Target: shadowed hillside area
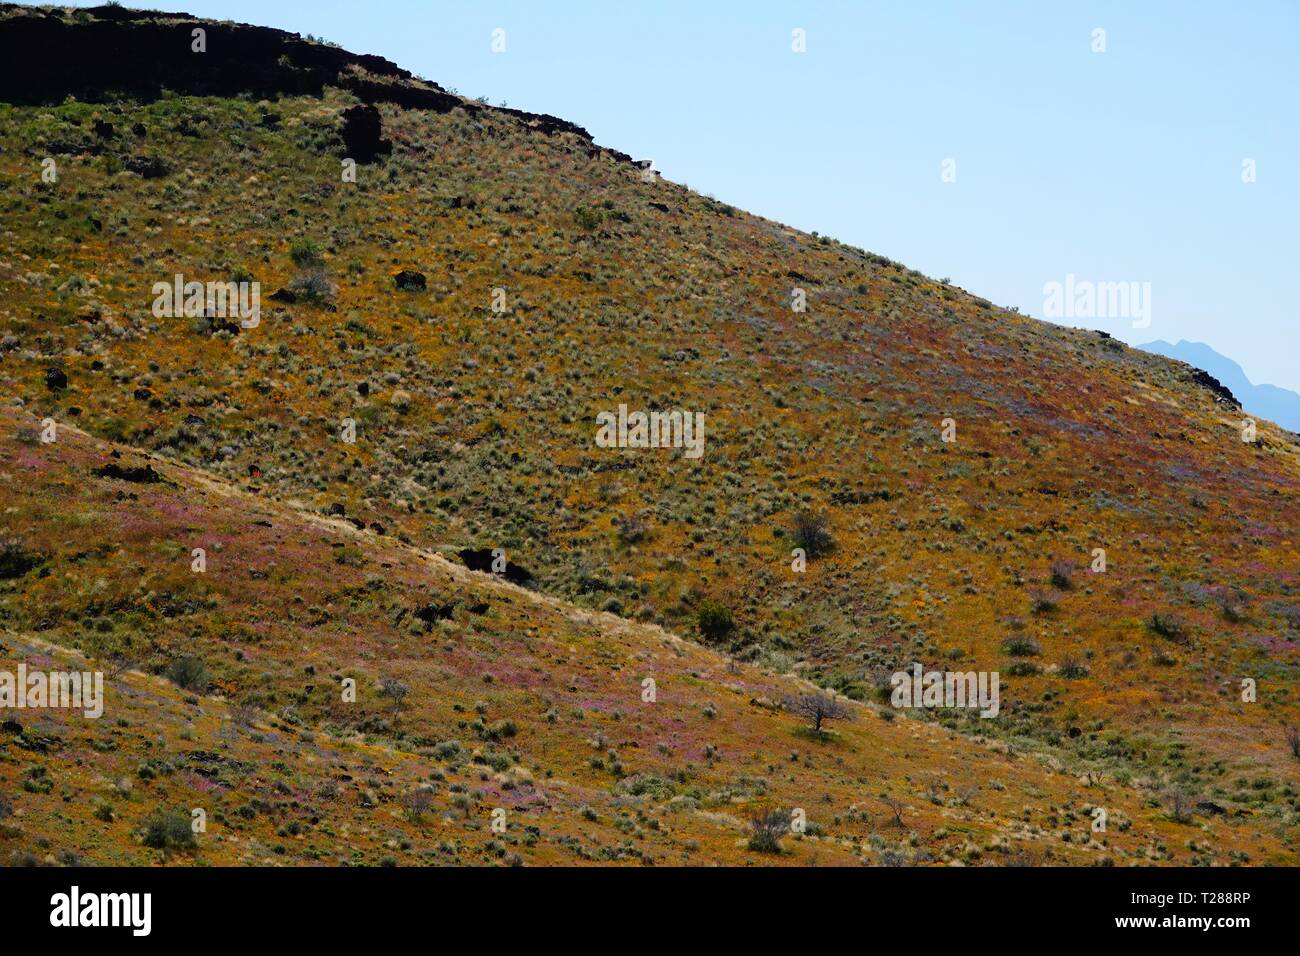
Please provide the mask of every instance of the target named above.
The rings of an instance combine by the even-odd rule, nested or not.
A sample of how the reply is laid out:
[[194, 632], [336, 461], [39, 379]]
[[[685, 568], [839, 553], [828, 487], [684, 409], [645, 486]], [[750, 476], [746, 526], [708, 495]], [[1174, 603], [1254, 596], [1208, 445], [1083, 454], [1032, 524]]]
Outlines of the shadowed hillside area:
[[[760, 218], [669, 181], [564, 119], [480, 104], [377, 58], [265, 28], [113, 8], [0, 8], [0, 670], [103, 671], [104, 716], [53, 708], [0, 712], [0, 861], [102, 864], [1292, 864], [1300, 863], [1300, 448], [1296, 435], [1248, 414], [1212, 375], [1095, 332], [1041, 323], [874, 253]], [[899, 704], [896, 675], [922, 672], [998, 675], [996, 714], [968, 706]], [[659, 441], [637, 446], [636, 413], [656, 413]]]

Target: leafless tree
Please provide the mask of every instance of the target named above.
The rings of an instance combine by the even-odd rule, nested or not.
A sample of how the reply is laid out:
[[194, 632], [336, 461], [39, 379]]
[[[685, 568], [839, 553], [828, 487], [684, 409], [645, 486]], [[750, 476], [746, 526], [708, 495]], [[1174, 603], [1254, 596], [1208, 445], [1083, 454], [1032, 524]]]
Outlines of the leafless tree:
[[891, 812], [893, 816], [892, 824], [901, 828], [904, 824], [901, 814], [904, 808], [902, 801], [888, 794], [882, 794], [881, 799]]
[[1300, 758], [1300, 726], [1291, 725], [1284, 728], [1284, 733], [1287, 744], [1294, 757]]
[[1165, 802], [1168, 809], [1170, 818], [1175, 822], [1186, 823], [1190, 821], [1189, 808], [1193, 801], [1192, 796], [1186, 791], [1178, 787], [1172, 787], [1165, 793]]
[[403, 701], [409, 692], [409, 688], [394, 677], [389, 676], [382, 679], [380, 685], [380, 694], [392, 701], [394, 715], [399, 711]]
[[812, 722], [812, 728], [815, 733], [821, 734], [823, 721], [832, 720], [851, 720], [853, 716], [852, 710], [840, 700], [828, 692], [820, 692], [786, 698], [784, 707], [790, 712], [803, 717]]

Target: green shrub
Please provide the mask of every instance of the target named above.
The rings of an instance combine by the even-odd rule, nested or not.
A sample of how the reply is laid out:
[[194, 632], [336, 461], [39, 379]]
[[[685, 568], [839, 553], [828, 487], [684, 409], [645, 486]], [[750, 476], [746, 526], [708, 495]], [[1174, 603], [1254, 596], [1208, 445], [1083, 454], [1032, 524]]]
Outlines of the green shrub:
[[189, 814], [182, 810], [169, 810], [159, 809], [144, 822], [143, 843], [148, 847], [167, 850], [196, 848], [197, 844], [192, 828]]
[[206, 667], [202, 660], [192, 655], [182, 655], [171, 662], [166, 668], [165, 676], [180, 688], [198, 692], [206, 691], [209, 683], [209, 679]]
[[320, 245], [310, 238], [302, 238], [294, 242], [290, 248], [290, 257], [294, 264], [303, 269], [323, 266], [323, 257]]
[[731, 609], [715, 601], [704, 601], [696, 612], [697, 624], [701, 633], [706, 640], [712, 642], [719, 642], [725, 640], [734, 630], [734, 621]]
[[1035, 656], [1041, 653], [1041, 647], [1034, 641], [1026, 637], [1011, 637], [1004, 642], [1003, 649], [1006, 654], [1019, 657]]

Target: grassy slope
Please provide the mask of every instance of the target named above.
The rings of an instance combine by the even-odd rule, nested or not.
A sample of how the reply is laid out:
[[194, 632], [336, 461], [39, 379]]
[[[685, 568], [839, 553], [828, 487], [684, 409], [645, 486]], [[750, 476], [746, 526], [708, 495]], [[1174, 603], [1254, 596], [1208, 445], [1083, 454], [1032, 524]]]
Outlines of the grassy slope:
[[[350, 516], [415, 545], [499, 546], [538, 575], [543, 592], [687, 633], [704, 597], [732, 606], [741, 627], [727, 651], [768, 671], [794, 671], [870, 700], [882, 676], [909, 663], [1007, 671], [1006, 638], [1019, 634], [1040, 645], [1039, 674], [1006, 679], [1001, 720], [943, 721], [1122, 779], [1173, 785], [1252, 812], [1270, 828], [1295, 828], [1297, 765], [1284, 749], [1279, 726], [1300, 720], [1294, 692], [1300, 619], [1295, 497], [1300, 471], [1293, 437], [1263, 423], [1258, 444], [1240, 442], [1237, 416], [1173, 364], [1084, 331], [1061, 329], [1006, 312], [883, 259], [742, 213], [670, 183], [643, 184], [637, 172], [564, 135], [542, 136], [501, 115], [383, 110], [394, 157], [339, 183], [337, 115], [351, 100], [336, 94], [268, 103], [194, 98], [1, 110], [4, 230], [0, 248], [0, 384], [35, 414], [178, 459], [316, 513], [338, 502]], [[149, 315], [151, 285], [172, 275], [219, 280], [243, 268], [264, 285], [263, 325], [236, 337]], [[672, 453], [597, 449], [594, 415], [625, 401], [633, 408], [683, 407], [708, 414], [708, 449], [699, 463]], [[300, 237], [322, 242], [336, 294], [332, 309], [265, 301], [294, 275], [287, 248]], [[800, 576], [789, 571], [789, 528], [800, 510], [826, 512], [839, 547]], [[126, 598], [102, 617], [160, 660], [169, 652], [168, 637]], [[59, 153], [60, 183], [41, 185], [38, 163], [54, 143], [87, 143], [97, 116], [116, 127], [103, 153]], [[1108, 550], [1107, 574], [1077, 573], [1064, 591], [1046, 581], [1055, 558], [1086, 566], [1094, 547]], [[22, 585], [2, 607], [10, 626], [27, 633], [43, 626]], [[136, 151], [165, 157], [172, 173], [154, 181], [121, 171], [121, 157]], [[390, 275], [402, 267], [428, 274], [427, 294], [396, 291]], [[1145, 626], [1153, 612], [1177, 617], [1184, 635], [1170, 641]], [[52, 393], [43, 383], [49, 366], [65, 367], [71, 387]], [[1244, 676], [1259, 681], [1259, 703], [1241, 704], [1236, 687]], [[1245, 612], [1228, 619], [1216, 601], [1238, 590]], [[335, 440], [339, 420], [359, 421], [357, 445]], [[809, 313], [789, 310], [793, 286], [808, 289]], [[939, 442], [939, 419], [956, 418], [958, 442]], [[1034, 613], [1032, 592], [1053, 594], [1057, 610]], [[509, 314], [492, 314], [492, 289], [506, 289]], [[1056, 668], [1072, 659], [1088, 674], [1068, 680]]]
[[[151, 635], [159, 652], [108, 685], [105, 716], [96, 722], [59, 710], [10, 712], [0, 748], [0, 777], [16, 811], [0, 828], [11, 853], [98, 863], [379, 863], [468, 862], [821, 863], [946, 860], [966, 862], [1286, 861], [1292, 857], [1271, 828], [1250, 817], [1175, 822], [1137, 787], [1106, 780], [1089, 786], [1074, 769], [904, 717], [887, 721], [865, 704], [827, 740], [809, 739], [795, 719], [770, 705], [802, 687], [645, 624], [580, 609], [448, 562], [439, 555], [234, 489], [208, 474], [119, 448], [123, 467], [152, 466], [163, 480], [146, 484], [95, 476], [113, 448], [67, 427], [53, 445], [21, 440], [36, 422], [9, 409], [0, 414], [0, 503], [13, 528], [46, 560], [4, 604], [38, 616], [39, 634], [3, 632], [2, 667], [88, 668], [71, 646], [105, 655], [125, 627]], [[141, 824], [158, 808], [205, 808], [211, 825], [196, 850], [166, 853], [139, 845]], [[761, 855], [746, 850], [747, 813], [760, 807], [805, 808], [813, 835], [785, 839], [785, 855]], [[188, 693], [147, 671], [188, 653], [212, 666], [215, 694]], [[406, 818], [401, 797], [431, 783], [433, 803], [423, 821]], [[411, 690], [399, 710], [377, 692], [381, 679], [396, 673]], [[413, 612], [430, 601], [455, 604], [451, 618], [425, 624]], [[1088, 840], [1093, 805], [1108, 808], [1109, 832]], [[190, 571], [189, 547], [207, 548], [207, 572]], [[358, 703], [342, 704], [339, 681], [357, 679]], [[491, 812], [507, 809], [507, 832], [491, 833]], [[642, 701], [642, 679], [657, 681], [657, 700]], [[900, 827], [885, 795], [902, 801]]]

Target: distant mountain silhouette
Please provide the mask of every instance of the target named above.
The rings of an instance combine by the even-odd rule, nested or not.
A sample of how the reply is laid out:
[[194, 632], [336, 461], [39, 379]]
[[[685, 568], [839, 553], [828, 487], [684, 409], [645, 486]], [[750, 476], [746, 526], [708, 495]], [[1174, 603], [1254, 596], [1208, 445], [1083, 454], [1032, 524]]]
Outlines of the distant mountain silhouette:
[[1275, 422], [1292, 431], [1300, 431], [1300, 394], [1269, 384], [1256, 385], [1251, 383], [1241, 367], [1234, 361], [1218, 353], [1206, 344], [1181, 340], [1176, 345], [1160, 340], [1138, 346], [1143, 350], [1185, 362], [1210, 374], [1228, 388], [1241, 403], [1244, 410]]

